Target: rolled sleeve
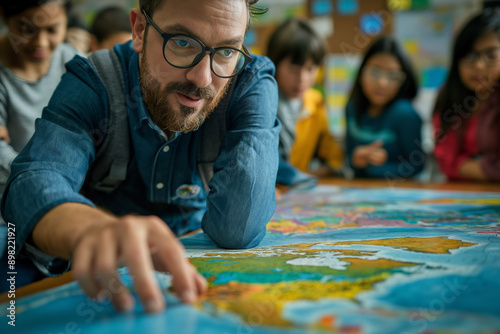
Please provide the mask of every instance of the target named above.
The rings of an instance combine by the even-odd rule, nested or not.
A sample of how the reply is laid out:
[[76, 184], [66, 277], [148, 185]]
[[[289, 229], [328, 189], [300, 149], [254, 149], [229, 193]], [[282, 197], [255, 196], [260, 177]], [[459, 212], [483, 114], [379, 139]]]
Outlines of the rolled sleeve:
[[[15, 178], [8, 186], [5, 193], [8, 193], [3, 202], [3, 216], [6, 222], [10, 222], [15, 223], [18, 228], [16, 235], [16, 243], [22, 247], [30, 235], [32, 230], [45, 213], [56, 206], [63, 203], [70, 202], [74, 202], [81, 203], [93, 206], [93, 203], [83, 196], [73, 191], [66, 186], [67, 182], [65, 178], [51, 171], [38, 171], [30, 173], [24, 173]], [[37, 194], [42, 195], [29, 196], [28, 193]]]
[[16, 224], [16, 251], [28, 256], [45, 275], [56, 275], [68, 269], [68, 262], [40, 252], [32, 243], [30, 236], [32, 231], [41, 218], [51, 209], [63, 203], [73, 202], [94, 206], [91, 201], [79, 193], [90, 165], [95, 157], [94, 143], [91, 136], [92, 130], [98, 127], [100, 120], [108, 114], [102, 113], [108, 96], [101, 96], [97, 91], [103, 87], [95, 87], [96, 77], [89, 76], [82, 59], [75, 59], [67, 64], [68, 70], [52, 97], [41, 118], [36, 120], [36, 132], [11, 165], [11, 173], [2, 197], [1, 208], [4, 221]]
[[40, 272], [46, 276], [53, 277], [58, 276], [69, 270], [70, 266], [70, 262], [63, 259], [52, 256], [42, 252], [28, 242], [25, 245], [24, 252], [27, 257], [32, 261], [35, 266]]

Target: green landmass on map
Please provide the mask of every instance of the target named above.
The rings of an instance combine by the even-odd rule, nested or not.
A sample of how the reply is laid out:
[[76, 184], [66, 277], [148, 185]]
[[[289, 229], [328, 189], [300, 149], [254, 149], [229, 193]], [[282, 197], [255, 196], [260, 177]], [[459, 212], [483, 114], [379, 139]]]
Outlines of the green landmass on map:
[[[201, 307], [217, 312], [224, 310], [233, 312], [239, 315], [249, 324], [257, 322], [261, 325], [280, 326], [294, 326], [290, 321], [282, 317], [282, 311], [287, 303], [302, 300], [314, 301], [327, 298], [343, 298], [355, 301], [359, 293], [373, 290], [374, 284], [382, 282], [396, 273], [403, 273], [405, 268], [424, 264], [398, 261], [378, 256], [378, 251], [371, 251], [351, 249], [343, 249], [338, 246], [369, 245], [396, 248], [402, 248], [407, 251], [440, 254], [448, 254], [451, 250], [475, 245], [471, 243], [445, 237], [411, 238], [402, 238], [320, 243], [316, 242], [257, 248], [245, 251], [213, 251], [190, 259], [195, 266], [209, 281], [209, 290], [200, 303]], [[324, 328], [325, 319], [320, 319], [315, 328]], [[335, 319], [329, 319], [328, 324], [332, 325]]]

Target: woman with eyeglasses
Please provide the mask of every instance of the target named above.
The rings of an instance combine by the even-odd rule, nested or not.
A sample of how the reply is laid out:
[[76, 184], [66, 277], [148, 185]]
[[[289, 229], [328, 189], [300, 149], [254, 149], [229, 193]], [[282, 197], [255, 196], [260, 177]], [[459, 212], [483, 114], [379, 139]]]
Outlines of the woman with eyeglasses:
[[462, 29], [456, 38], [453, 51], [451, 67], [446, 81], [437, 99], [433, 121], [435, 129], [435, 148], [434, 152], [438, 165], [446, 176], [450, 179], [459, 179], [500, 181], [500, 127], [499, 96], [500, 91], [498, 86], [500, 79], [500, 14], [498, 10], [487, 9], [470, 20]]
[[421, 130], [422, 120], [413, 107], [411, 101], [417, 95], [417, 83], [409, 59], [403, 52], [395, 40], [389, 36], [383, 36], [374, 42], [366, 52], [359, 69], [346, 109], [346, 159], [354, 177], [384, 178], [391, 180], [412, 177], [422, 171], [425, 161], [425, 157], [421, 145]]

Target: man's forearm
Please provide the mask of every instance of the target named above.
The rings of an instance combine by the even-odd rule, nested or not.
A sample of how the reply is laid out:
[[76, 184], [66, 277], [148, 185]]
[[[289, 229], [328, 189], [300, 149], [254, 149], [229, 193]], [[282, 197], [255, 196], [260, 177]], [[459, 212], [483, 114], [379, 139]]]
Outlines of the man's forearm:
[[117, 220], [112, 215], [108, 214], [101, 210], [79, 203], [65, 203], [55, 207], [45, 214], [33, 229], [32, 236], [35, 246], [45, 253], [68, 260], [72, 259], [72, 253], [82, 234], [96, 224], [100, 224]]

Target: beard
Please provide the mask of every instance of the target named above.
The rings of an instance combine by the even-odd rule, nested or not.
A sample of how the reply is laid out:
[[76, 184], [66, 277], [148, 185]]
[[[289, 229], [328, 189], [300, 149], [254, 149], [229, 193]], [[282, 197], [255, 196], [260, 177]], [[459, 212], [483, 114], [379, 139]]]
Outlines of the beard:
[[[172, 82], [162, 89], [160, 83], [151, 73], [146, 61], [146, 54], [144, 50], [140, 62], [140, 83], [144, 102], [153, 122], [157, 125], [167, 134], [174, 132], [186, 133], [197, 130], [214, 110], [217, 105], [226, 92], [230, 82], [229, 80], [218, 95], [212, 87], [200, 88], [190, 81], [184, 82]], [[207, 104], [200, 109], [189, 107], [179, 103], [179, 111], [175, 110], [171, 103], [167, 99], [168, 96], [177, 93], [185, 95], [194, 98], [203, 98]]]

